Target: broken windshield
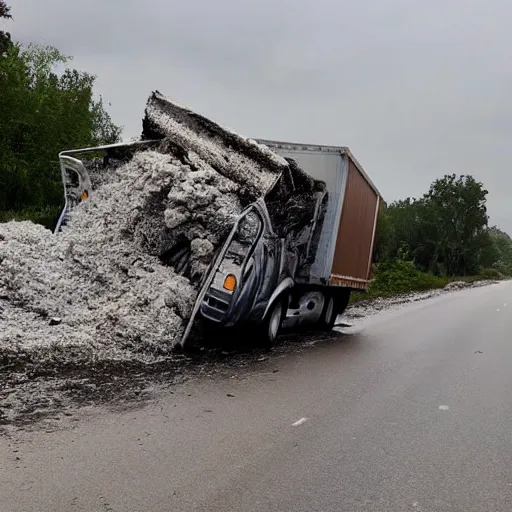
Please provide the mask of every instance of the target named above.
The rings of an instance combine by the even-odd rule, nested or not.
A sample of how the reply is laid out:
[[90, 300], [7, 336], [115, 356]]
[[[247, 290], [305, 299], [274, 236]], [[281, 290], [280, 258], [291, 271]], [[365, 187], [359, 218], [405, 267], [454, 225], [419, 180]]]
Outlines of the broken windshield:
[[237, 265], [242, 265], [249, 254], [254, 244], [257, 240], [261, 229], [262, 222], [258, 215], [254, 210], [250, 210], [246, 215], [241, 218], [238, 224], [237, 230], [231, 242], [226, 254], [225, 258], [230, 260]]

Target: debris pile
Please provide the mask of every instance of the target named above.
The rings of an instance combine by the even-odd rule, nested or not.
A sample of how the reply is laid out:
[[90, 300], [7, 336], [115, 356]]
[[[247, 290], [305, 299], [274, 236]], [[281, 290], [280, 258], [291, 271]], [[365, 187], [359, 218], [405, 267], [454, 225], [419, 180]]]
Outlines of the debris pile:
[[[264, 147], [230, 132], [224, 132], [215, 124], [167, 101], [157, 93], [153, 93], [147, 105], [144, 138], [161, 139], [147, 150], [141, 150], [104, 170], [91, 197], [74, 209], [67, 224], [58, 235], [30, 222], [12, 222], [0, 224], [0, 362], [3, 370], [31, 363], [37, 365], [80, 365], [108, 360], [154, 361], [168, 356], [179, 340], [190, 315], [200, 282], [216, 250], [226, 237], [235, 219], [246, 205], [272, 188], [287, 163]], [[201, 125], [190, 127], [191, 119]]]
[[472, 283], [464, 281], [454, 281], [449, 283], [445, 286], [445, 290], [461, 290], [472, 286]]

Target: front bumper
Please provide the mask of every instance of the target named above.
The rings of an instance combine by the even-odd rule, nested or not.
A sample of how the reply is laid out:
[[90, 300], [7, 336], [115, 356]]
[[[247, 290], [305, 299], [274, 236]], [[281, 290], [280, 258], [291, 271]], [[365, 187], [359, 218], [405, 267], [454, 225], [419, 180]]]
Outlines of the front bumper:
[[230, 316], [230, 312], [233, 295], [213, 288], [210, 288], [206, 294], [201, 304], [200, 313], [203, 317], [218, 324], [227, 326]]

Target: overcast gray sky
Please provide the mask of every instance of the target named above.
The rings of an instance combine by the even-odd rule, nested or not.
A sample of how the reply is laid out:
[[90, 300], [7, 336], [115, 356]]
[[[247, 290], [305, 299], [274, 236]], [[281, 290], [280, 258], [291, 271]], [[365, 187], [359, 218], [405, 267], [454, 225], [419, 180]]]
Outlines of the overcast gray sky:
[[112, 104], [110, 112], [116, 123], [123, 125], [125, 138], [140, 134], [143, 109], [150, 91], [156, 89], [247, 136], [349, 146], [388, 200], [423, 194], [434, 179], [447, 173], [472, 174], [488, 188], [490, 220], [512, 234], [512, 203], [509, 198], [512, 187], [512, 145], [509, 140], [512, 129], [512, 66], [510, 62], [512, 43], [512, 2], [505, 0], [157, 0], [146, 3], [130, 0], [10, 0], [14, 21], [8, 27], [15, 40], [55, 45], [64, 53], [74, 56], [74, 66], [98, 75], [96, 91]]

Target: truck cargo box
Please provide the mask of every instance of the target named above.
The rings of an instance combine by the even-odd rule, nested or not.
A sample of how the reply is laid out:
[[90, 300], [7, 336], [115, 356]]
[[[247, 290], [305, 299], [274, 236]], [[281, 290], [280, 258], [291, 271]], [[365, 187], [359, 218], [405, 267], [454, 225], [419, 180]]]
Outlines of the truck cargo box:
[[364, 170], [346, 147], [337, 147], [290, 143], [258, 139], [260, 143], [264, 144], [282, 157], [294, 159], [300, 167], [314, 178], [325, 182], [329, 196], [326, 214], [315, 260], [311, 270], [311, 279], [327, 285], [348, 287], [356, 289], [366, 289], [368, 285], [380, 198], [379, 192]]

